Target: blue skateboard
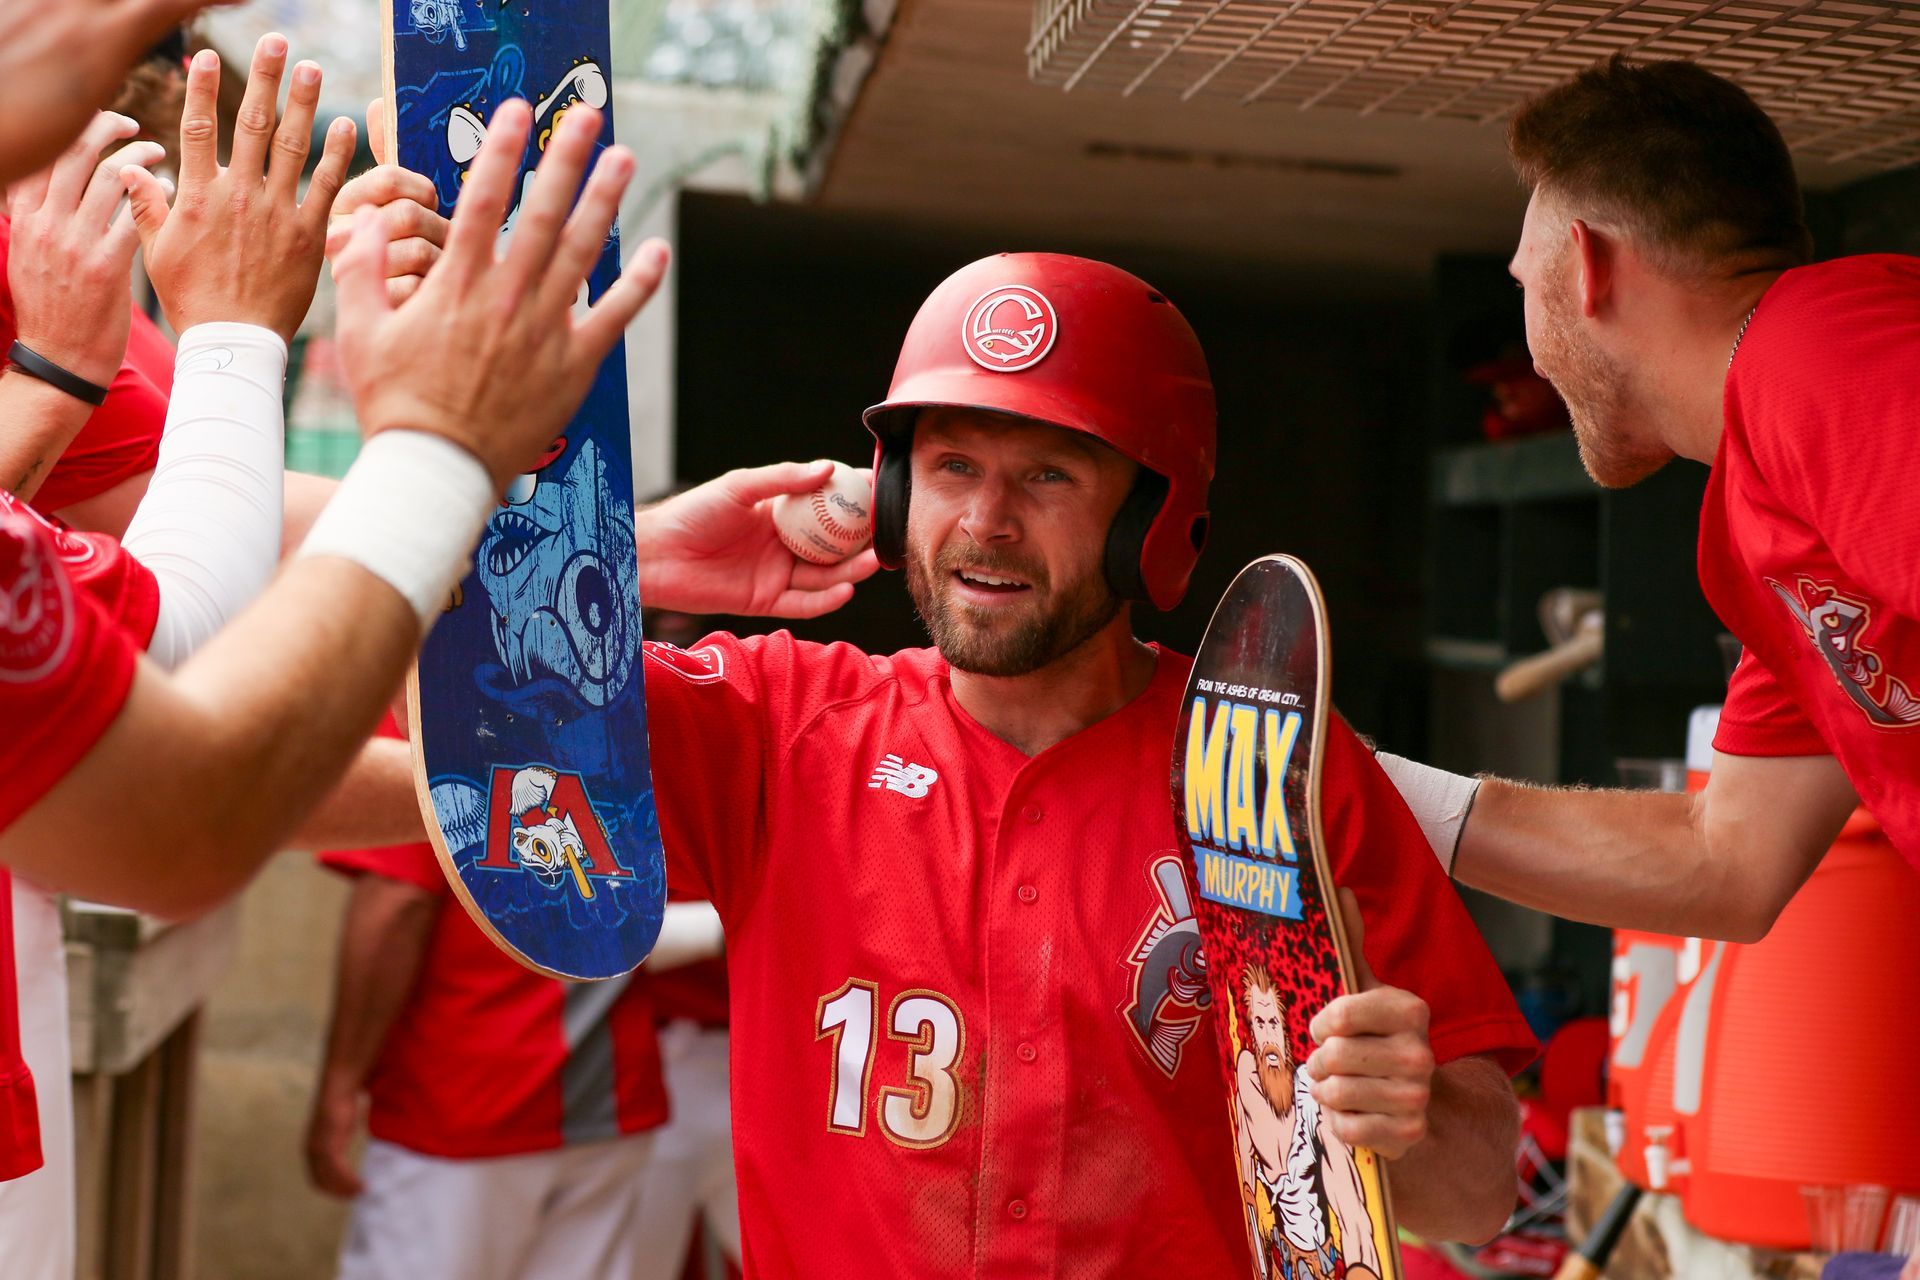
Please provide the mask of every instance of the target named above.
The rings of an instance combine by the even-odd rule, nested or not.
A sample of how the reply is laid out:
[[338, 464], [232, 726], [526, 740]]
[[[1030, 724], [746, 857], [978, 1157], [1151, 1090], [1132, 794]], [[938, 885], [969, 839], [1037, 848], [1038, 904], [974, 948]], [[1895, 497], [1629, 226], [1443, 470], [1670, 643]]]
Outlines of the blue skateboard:
[[[409, 686], [416, 777], [433, 842], [456, 896], [495, 943], [533, 970], [564, 979], [602, 979], [630, 972], [651, 952], [663, 915], [666, 881], [649, 763], [624, 355], [618, 346], [604, 362], [579, 413], [531, 470], [515, 480], [482, 537], [473, 572], [426, 642]], [[611, 83], [607, 0], [387, 0], [385, 59], [389, 119], [398, 163], [433, 179], [443, 211], [450, 211], [495, 107], [521, 97], [535, 110], [521, 190], [561, 114], [578, 104], [607, 110]], [[618, 232], [610, 234], [588, 288], [595, 299], [619, 276]], [[609, 111], [600, 146], [614, 142]]]

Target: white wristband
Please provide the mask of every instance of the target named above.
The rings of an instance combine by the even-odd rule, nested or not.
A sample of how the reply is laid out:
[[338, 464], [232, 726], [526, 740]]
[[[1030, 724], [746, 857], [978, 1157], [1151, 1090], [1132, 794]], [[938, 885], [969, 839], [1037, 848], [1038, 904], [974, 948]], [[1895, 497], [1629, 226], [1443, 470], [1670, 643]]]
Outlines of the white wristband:
[[355, 561], [397, 589], [414, 607], [424, 635], [447, 605], [452, 589], [467, 573], [481, 532], [499, 501], [485, 466], [468, 451], [440, 436], [417, 431], [389, 430], [370, 438], [315, 523], [299, 551], [299, 558], [332, 555]]
[[1374, 756], [1414, 815], [1443, 869], [1451, 876], [1460, 838], [1482, 780], [1455, 774], [1381, 751]]

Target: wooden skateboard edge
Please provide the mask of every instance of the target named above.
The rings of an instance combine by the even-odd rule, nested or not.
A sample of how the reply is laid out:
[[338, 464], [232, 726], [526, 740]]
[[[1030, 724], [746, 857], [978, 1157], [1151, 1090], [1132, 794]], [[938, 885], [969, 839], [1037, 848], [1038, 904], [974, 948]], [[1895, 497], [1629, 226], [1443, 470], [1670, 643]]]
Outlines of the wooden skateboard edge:
[[543, 976], [569, 982], [602, 981], [618, 975], [590, 975], [572, 974], [538, 963], [504, 936], [480, 907], [467, 885], [445, 839], [432, 798], [432, 786], [426, 762], [421, 717], [419, 662], [417, 658], [407, 674], [406, 689], [410, 752], [416, 799], [420, 807], [428, 840], [434, 851], [444, 877], [471, 921], [476, 924], [495, 946], [525, 968]]
[[[1200, 643], [1202, 650], [1221, 609], [1243, 576], [1266, 562], [1283, 564], [1306, 583], [1315, 618], [1317, 651], [1315, 707], [1311, 741], [1314, 745], [1309, 773], [1307, 814], [1313, 862], [1339, 964], [1342, 987], [1346, 993], [1356, 993], [1359, 989], [1343, 907], [1326, 856], [1321, 794], [1323, 750], [1331, 697], [1330, 633], [1323, 594], [1314, 574], [1301, 558], [1283, 553], [1271, 553], [1255, 558], [1233, 576], [1210, 615]], [[1385, 1220], [1385, 1235], [1393, 1254], [1394, 1280], [1405, 1277], [1404, 1260], [1400, 1252], [1399, 1233], [1386, 1160], [1370, 1148], [1354, 1148], [1367, 1151], [1378, 1177], [1381, 1196], [1380, 1210]], [[1187, 869], [1192, 870], [1190, 845]]]

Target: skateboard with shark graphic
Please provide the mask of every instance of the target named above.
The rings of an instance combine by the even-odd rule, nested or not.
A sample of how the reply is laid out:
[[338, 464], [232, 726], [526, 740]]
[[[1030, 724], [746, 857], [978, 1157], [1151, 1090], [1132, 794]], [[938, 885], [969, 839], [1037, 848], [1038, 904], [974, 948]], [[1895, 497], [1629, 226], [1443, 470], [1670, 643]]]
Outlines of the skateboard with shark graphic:
[[[568, 979], [602, 979], [630, 972], [651, 952], [664, 910], [665, 878], [648, 749], [624, 355], [618, 346], [606, 360], [579, 412], [534, 468], [516, 479], [482, 537], [472, 574], [427, 639], [409, 687], [417, 783], [432, 839], [456, 895], [494, 943], [537, 972]], [[611, 81], [607, 0], [384, 0], [389, 155], [433, 180], [443, 211], [451, 209], [494, 109], [511, 98], [525, 99], [535, 111], [521, 190], [561, 115], [578, 104], [606, 110]], [[618, 277], [618, 231], [610, 234], [588, 284], [595, 299]], [[611, 113], [606, 115], [600, 147], [613, 143]]]
[[1217, 607], [1193, 663], [1175, 739], [1172, 787], [1176, 821], [1198, 898], [1195, 911], [1223, 1052], [1237, 1176], [1255, 1276], [1262, 1280], [1345, 1277], [1398, 1280], [1402, 1273], [1384, 1170], [1370, 1151], [1346, 1147], [1328, 1129], [1307, 1089], [1303, 1065], [1314, 1046], [1307, 1026], [1331, 999], [1353, 988], [1354, 968], [1327, 861], [1321, 816], [1320, 751], [1330, 702], [1328, 637], [1324, 606], [1315, 578], [1301, 561], [1277, 554], [1255, 561], [1236, 576]]

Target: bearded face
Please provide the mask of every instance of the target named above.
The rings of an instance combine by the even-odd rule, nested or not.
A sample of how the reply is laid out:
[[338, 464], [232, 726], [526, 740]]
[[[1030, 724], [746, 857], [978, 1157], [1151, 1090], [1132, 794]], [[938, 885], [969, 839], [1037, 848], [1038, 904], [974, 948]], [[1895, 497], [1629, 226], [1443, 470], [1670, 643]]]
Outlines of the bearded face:
[[956, 670], [994, 677], [1022, 676], [1050, 665], [1105, 628], [1123, 608], [1105, 580], [1103, 560], [1108, 530], [1137, 470], [1132, 462], [1078, 432], [977, 411], [927, 410], [916, 427], [905, 564], [910, 595], [937, 648]]
[[[952, 543], [937, 549], [910, 546], [906, 580], [917, 611], [941, 653], [955, 669], [990, 676], [1021, 676], [1046, 667], [1104, 628], [1121, 608], [1097, 566], [1056, 588], [1044, 564], [1022, 554]], [[1013, 607], [979, 604], [968, 598], [982, 589], [1026, 593], [1030, 598]]]
[[1247, 993], [1246, 1010], [1262, 1093], [1278, 1115], [1287, 1115], [1293, 1107], [1293, 1083], [1294, 1067], [1285, 1026], [1285, 1010], [1275, 990], [1254, 985]]
[[1594, 481], [1607, 488], [1625, 488], [1654, 473], [1672, 457], [1668, 450], [1643, 442], [1636, 431], [1630, 393], [1630, 372], [1622, 362], [1595, 343], [1590, 319], [1582, 315], [1579, 299], [1580, 265], [1569, 231], [1569, 220], [1536, 192], [1528, 209], [1521, 240], [1510, 269], [1525, 291], [1526, 338], [1537, 370], [1550, 381], [1566, 403], [1584, 466]]

